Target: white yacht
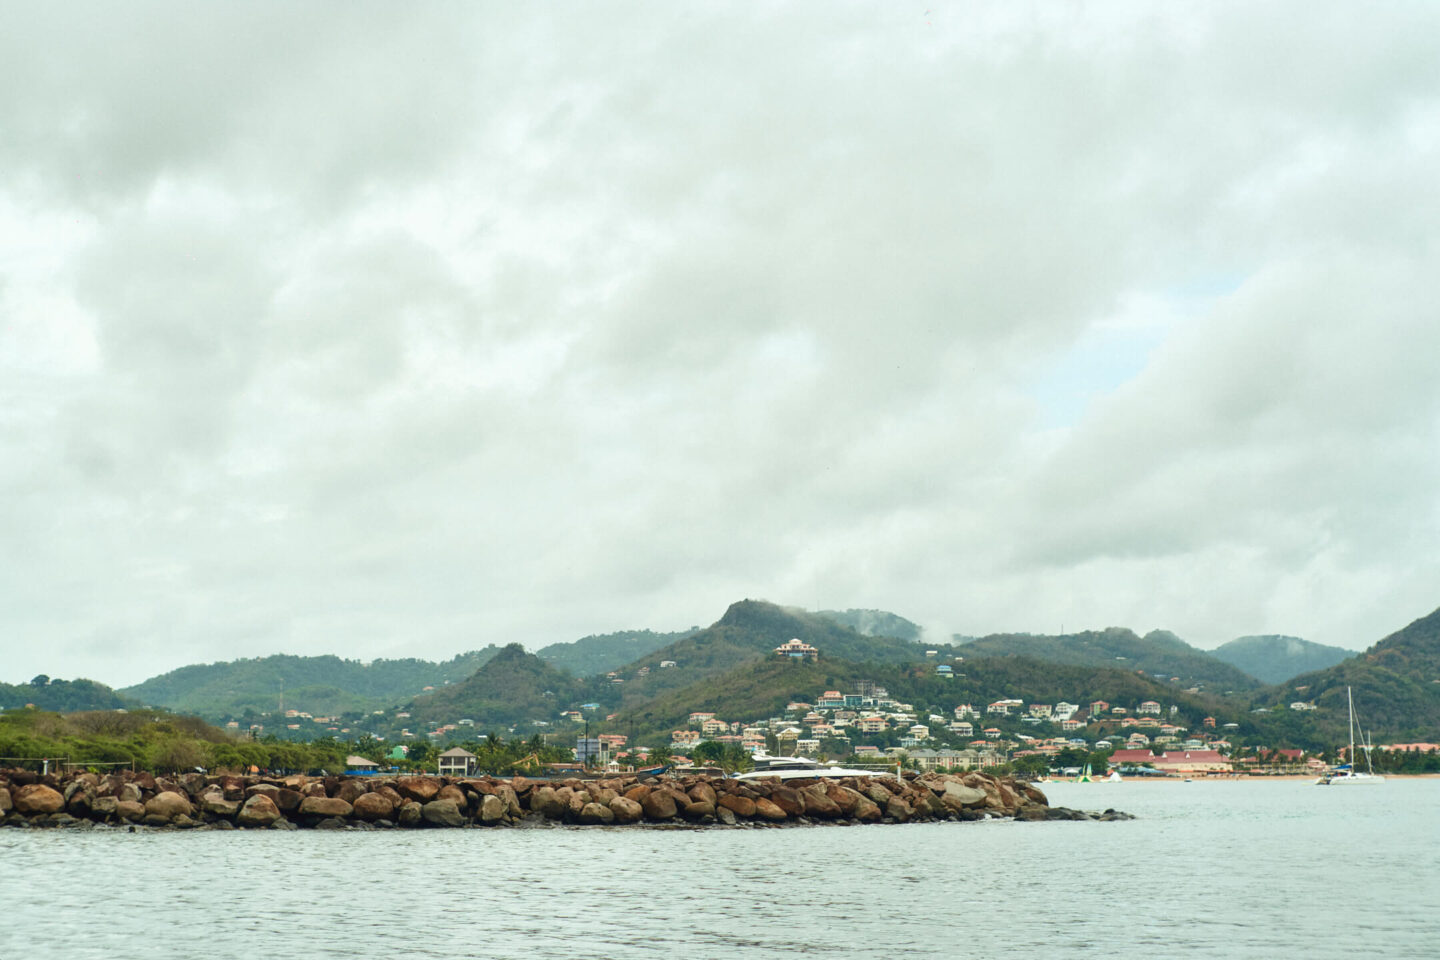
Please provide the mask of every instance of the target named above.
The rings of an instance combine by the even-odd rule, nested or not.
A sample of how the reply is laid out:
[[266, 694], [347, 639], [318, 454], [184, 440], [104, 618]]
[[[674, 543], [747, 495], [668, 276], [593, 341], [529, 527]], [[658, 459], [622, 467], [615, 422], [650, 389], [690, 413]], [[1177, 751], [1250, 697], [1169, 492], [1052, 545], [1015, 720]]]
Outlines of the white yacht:
[[829, 778], [854, 777], [898, 777], [898, 772], [893, 769], [879, 767], [866, 769], [846, 768], [805, 757], [774, 757], [762, 752], [753, 755], [754, 769], [748, 772], [736, 774], [733, 779], [744, 780], [772, 777], [784, 780], [824, 777]]
[[1366, 768], [1364, 772], [1355, 769], [1355, 717], [1351, 689], [1347, 686], [1347, 698], [1349, 709], [1350, 739], [1350, 748], [1347, 756], [1348, 762], [1334, 768], [1314, 781], [1318, 785], [1355, 785], [1383, 783], [1385, 778], [1380, 775], [1375, 775], [1370, 765], [1370, 743], [1362, 737], [1362, 746], [1365, 751]]

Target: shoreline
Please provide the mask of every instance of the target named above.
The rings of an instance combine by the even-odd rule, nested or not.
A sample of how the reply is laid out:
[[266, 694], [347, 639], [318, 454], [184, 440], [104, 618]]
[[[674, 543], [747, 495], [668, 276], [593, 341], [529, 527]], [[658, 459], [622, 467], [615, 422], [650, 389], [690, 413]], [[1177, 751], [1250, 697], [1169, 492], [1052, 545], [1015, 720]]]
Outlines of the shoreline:
[[931, 773], [904, 778], [868, 777], [739, 780], [701, 775], [667, 779], [620, 776], [598, 780], [539, 781], [520, 777], [250, 777], [189, 774], [171, 778], [140, 772], [49, 774], [0, 770], [0, 824], [21, 828], [95, 826], [172, 829], [393, 829], [568, 826], [628, 826], [687, 829], [819, 825], [858, 825], [1006, 819], [1024, 821], [1132, 819], [1112, 809], [1098, 814], [1052, 806], [1043, 792], [1027, 782], [970, 771], [962, 775]]

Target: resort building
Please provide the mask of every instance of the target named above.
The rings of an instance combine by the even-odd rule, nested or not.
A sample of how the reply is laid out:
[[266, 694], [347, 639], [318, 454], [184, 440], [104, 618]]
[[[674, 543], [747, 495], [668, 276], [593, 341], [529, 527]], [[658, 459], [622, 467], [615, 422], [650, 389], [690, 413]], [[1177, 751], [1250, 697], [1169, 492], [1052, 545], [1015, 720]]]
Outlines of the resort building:
[[797, 638], [792, 639], [774, 649], [774, 653], [777, 657], [798, 660], [809, 660], [814, 661], [818, 659], [818, 648], [803, 642]]
[[475, 772], [478, 762], [477, 756], [459, 747], [455, 747], [440, 754], [438, 759], [437, 770], [440, 775], [463, 776], [469, 776]]

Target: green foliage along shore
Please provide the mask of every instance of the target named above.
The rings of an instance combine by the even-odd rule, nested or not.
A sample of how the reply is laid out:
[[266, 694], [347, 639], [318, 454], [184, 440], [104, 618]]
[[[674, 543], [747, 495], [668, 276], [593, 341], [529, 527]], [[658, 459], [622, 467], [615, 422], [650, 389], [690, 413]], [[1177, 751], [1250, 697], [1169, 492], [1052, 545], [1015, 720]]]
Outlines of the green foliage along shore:
[[252, 767], [284, 771], [342, 770], [348, 746], [332, 739], [302, 743], [238, 739], [196, 718], [153, 711], [128, 712], [90, 711], [63, 715], [35, 710], [0, 713], [0, 757], [8, 760], [50, 758], [80, 765], [129, 765], [158, 772], [186, 771], [194, 768], [243, 770]]

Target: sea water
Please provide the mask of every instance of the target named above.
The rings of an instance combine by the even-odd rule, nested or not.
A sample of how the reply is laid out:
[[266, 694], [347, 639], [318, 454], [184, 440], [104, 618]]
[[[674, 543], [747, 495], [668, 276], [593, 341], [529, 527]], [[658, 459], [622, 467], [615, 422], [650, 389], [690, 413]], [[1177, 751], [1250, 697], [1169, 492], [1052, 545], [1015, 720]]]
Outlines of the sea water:
[[503, 957], [1028, 957], [1433, 958], [1440, 954], [1440, 780], [1391, 780], [1377, 787], [1329, 788], [1293, 781], [1048, 784], [1052, 803], [1086, 809], [1118, 808], [1138, 816], [1127, 822], [978, 823], [696, 831], [578, 828], [345, 832], [164, 832], [0, 830], [0, 955], [79, 958], [154, 955], [209, 958], [403, 956], [409, 958]]

